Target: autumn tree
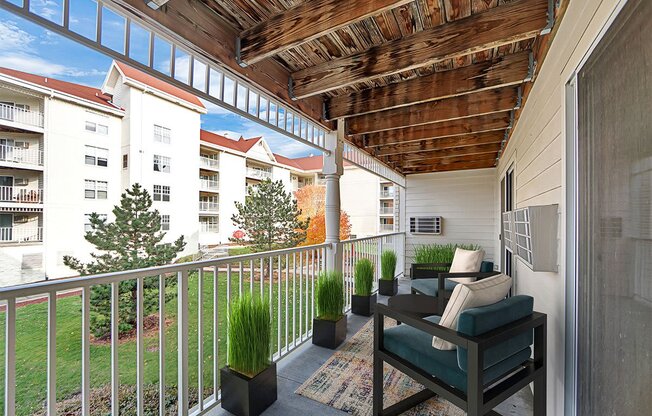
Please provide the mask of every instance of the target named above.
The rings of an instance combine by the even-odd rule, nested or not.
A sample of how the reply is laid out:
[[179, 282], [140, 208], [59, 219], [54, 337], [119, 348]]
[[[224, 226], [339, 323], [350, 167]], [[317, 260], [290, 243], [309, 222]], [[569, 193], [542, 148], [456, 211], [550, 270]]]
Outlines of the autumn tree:
[[[310, 185], [302, 188], [295, 192], [295, 196], [299, 207], [304, 215], [303, 219], [309, 221], [306, 237], [302, 245], [307, 245], [320, 244], [324, 242], [326, 229], [324, 208], [325, 204], [325, 187], [317, 185]], [[341, 210], [340, 221], [340, 240], [350, 239], [351, 227], [349, 215], [345, 212]]]
[[249, 194], [245, 198], [245, 203], [235, 202], [237, 213], [232, 216], [232, 222], [244, 233], [239, 237], [235, 235], [229, 240], [240, 243], [251, 244], [254, 251], [266, 251], [297, 246], [304, 241], [308, 222], [301, 218], [302, 213], [297, 204], [290, 193], [285, 191], [285, 187], [282, 181], [272, 181], [267, 179], [254, 186], [250, 187]]

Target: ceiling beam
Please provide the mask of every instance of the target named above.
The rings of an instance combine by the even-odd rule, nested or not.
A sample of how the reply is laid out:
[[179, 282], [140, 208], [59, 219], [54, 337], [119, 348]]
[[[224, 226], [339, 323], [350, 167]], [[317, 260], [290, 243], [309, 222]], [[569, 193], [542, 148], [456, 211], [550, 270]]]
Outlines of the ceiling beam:
[[266, 20], [241, 33], [239, 39], [240, 55], [239, 59], [242, 65], [249, 65], [273, 56], [283, 51], [300, 45], [369, 17], [406, 4], [414, 0], [310, 0], [277, 14]]
[[[504, 140], [505, 136], [504, 130], [497, 130], [497, 131], [466, 135], [442, 138], [433, 140], [426, 140], [401, 144], [384, 146], [375, 150], [374, 155], [378, 157], [409, 154], [412, 153], [420, 155], [425, 152], [450, 148], [460, 148], [470, 146], [496, 143], [500, 143]], [[393, 160], [391, 157], [386, 160]]]
[[288, 91], [289, 71], [277, 62], [270, 60], [244, 68], [240, 67], [236, 61], [235, 45], [238, 33], [233, 29], [202, 0], [170, 1], [160, 10], [153, 10], [142, 0], [112, 0], [111, 4], [117, 6], [135, 21], [142, 19], [170, 35], [173, 38], [179, 38], [191, 50], [197, 51], [229, 69], [233, 73], [250, 82], [277, 99], [328, 128], [333, 126], [323, 119], [323, 100], [319, 97], [298, 101], [291, 99]]
[[434, 139], [507, 129], [510, 123], [510, 113], [507, 112], [491, 114], [417, 126], [371, 133], [361, 136], [355, 136], [360, 143], [367, 147], [381, 147], [380, 151], [394, 147], [393, 145], [409, 144]]
[[441, 148], [437, 150], [426, 151], [417, 153], [404, 154], [387, 156], [383, 158], [386, 162], [398, 163], [400, 165], [428, 163], [435, 159], [447, 158], [463, 156], [481, 155], [490, 153], [495, 156], [501, 147], [501, 141], [492, 143], [473, 145], [451, 148]]
[[292, 73], [292, 93], [297, 99], [323, 93], [370, 80], [437, 63], [443, 60], [486, 50], [537, 36], [547, 26], [548, 0], [518, 0], [444, 25], [438, 26], [373, 47], [363, 52], [300, 70]]
[[518, 89], [514, 87], [506, 87], [501, 89], [497, 89], [425, 103], [362, 115], [346, 119], [348, 134], [362, 134], [439, 122], [512, 110], [518, 106]]
[[411, 167], [402, 169], [402, 173], [407, 175], [407, 174], [430, 173], [462, 170], [466, 170], [487, 168], [491, 168], [495, 167], [496, 161], [494, 160], [480, 160], [478, 161], [462, 162], [451, 164], [435, 164], [428, 166]]
[[327, 109], [326, 118], [331, 119], [347, 117], [432, 101], [484, 90], [518, 84], [530, 78], [532, 66], [528, 51], [503, 56], [490, 60], [457, 69], [434, 73], [430, 75], [377, 88], [370, 88], [350, 94], [333, 97], [327, 103]]

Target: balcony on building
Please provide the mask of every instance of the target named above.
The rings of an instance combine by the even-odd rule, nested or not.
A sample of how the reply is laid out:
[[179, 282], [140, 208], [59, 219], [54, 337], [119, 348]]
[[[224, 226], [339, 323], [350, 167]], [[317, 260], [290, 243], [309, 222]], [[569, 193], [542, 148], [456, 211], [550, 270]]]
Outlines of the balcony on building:
[[200, 214], [203, 213], [219, 213], [219, 203], [216, 199], [203, 197], [199, 199], [199, 210]]
[[391, 215], [393, 216], [395, 211], [394, 208], [393, 202], [381, 202], [379, 209], [379, 214], [382, 215]]
[[200, 192], [207, 192], [214, 193], [219, 191], [219, 177], [217, 174], [209, 175], [204, 174], [200, 174]]
[[200, 160], [200, 169], [215, 171], [219, 170], [219, 153], [213, 153], [206, 151], [202, 148], [200, 155], [199, 162]]
[[13, 86], [10, 88], [0, 81], [0, 131], [7, 132], [28, 132], [43, 133], [44, 121], [43, 104], [43, 100], [34, 96], [33, 94], [21, 93], [21, 89]]
[[295, 192], [300, 189], [306, 186], [309, 186], [314, 184], [314, 176], [312, 175], [303, 175], [293, 174], [291, 177], [292, 187]]
[[380, 219], [379, 230], [381, 233], [392, 232], [395, 230], [394, 226], [394, 219], [392, 218], [382, 218]]
[[11, 244], [19, 244], [43, 242], [42, 214], [38, 212], [22, 211], [3, 211], [0, 211], [0, 245]]
[[383, 182], [380, 186], [380, 198], [383, 199], [393, 199], [395, 194], [394, 189], [394, 185], [390, 183]]
[[0, 131], [0, 168], [20, 169], [43, 170], [43, 166], [44, 154], [42, 148], [42, 140], [37, 137], [22, 135], [14, 133], [10, 135], [5, 133], [3, 136]]
[[268, 179], [271, 180], [272, 178], [272, 170], [271, 166], [267, 166], [247, 163], [246, 170], [246, 178], [252, 179], [260, 181]]

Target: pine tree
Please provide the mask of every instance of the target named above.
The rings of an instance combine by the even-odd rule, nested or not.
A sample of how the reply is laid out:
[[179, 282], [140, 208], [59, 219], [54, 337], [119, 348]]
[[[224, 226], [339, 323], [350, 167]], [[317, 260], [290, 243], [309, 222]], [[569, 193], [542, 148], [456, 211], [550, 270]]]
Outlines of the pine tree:
[[255, 186], [250, 187], [249, 193], [246, 197], [244, 203], [235, 202], [237, 213], [232, 216], [233, 224], [245, 233], [244, 238], [231, 238], [231, 241], [251, 244], [253, 250], [257, 252], [298, 246], [305, 238], [308, 221], [300, 220], [301, 212], [298, 208], [297, 203], [292, 197], [291, 193], [285, 191], [282, 181], [274, 182], [268, 179]]
[[[122, 194], [120, 204], [112, 209], [116, 220], [110, 223], [95, 213], [90, 214], [91, 230], [86, 233], [85, 239], [96, 247], [96, 252], [91, 253], [92, 261], [86, 264], [71, 256], [64, 256], [64, 264], [83, 275], [122, 271], [170, 264], [184, 248], [186, 244], [182, 236], [170, 244], [161, 242], [166, 235], [161, 230], [159, 211], [151, 209], [152, 201], [149, 193], [138, 184], [134, 184], [131, 189]], [[91, 288], [91, 329], [97, 338], [106, 338], [110, 333], [110, 285], [98, 285]], [[127, 332], [133, 329], [136, 323], [136, 280], [127, 280], [119, 284], [119, 333]], [[157, 311], [158, 285], [158, 277], [144, 278], [144, 312], [146, 316]]]

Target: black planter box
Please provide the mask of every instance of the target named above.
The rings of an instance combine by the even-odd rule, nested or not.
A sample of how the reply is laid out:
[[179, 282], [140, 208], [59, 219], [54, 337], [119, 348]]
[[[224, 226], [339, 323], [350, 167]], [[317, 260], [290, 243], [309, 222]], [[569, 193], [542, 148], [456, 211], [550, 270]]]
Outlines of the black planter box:
[[379, 287], [378, 294], [386, 296], [393, 296], [397, 294], [398, 290], [398, 280], [399, 279], [395, 278], [392, 280], [379, 279]]
[[449, 271], [449, 266], [434, 267], [430, 264], [424, 263], [412, 263], [410, 269], [410, 277], [412, 280], [419, 279], [433, 278], [437, 278], [439, 273], [445, 273]]
[[277, 380], [276, 363], [272, 363], [268, 368], [252, 378], [243, 375], [231, 370], [227, 367], [222, 368], [220, 372], [221, 376], [221, 404], [222, 408], [237, 416], [258, 416], [277, 400]]
[[369, 296], [352, 295], [351, 311], [353, 314], [365, 316], [371, 316], [374, 312], [374, 307], [377, 301], [377, 294], [373, 294]]
[[312, 344], [331, 349], [335, 349], [346, 339], [347, 325], [347, 317], [345, 315], [337, 321], [333, 321], [317, 319], [313, 319], [313, 329]]

